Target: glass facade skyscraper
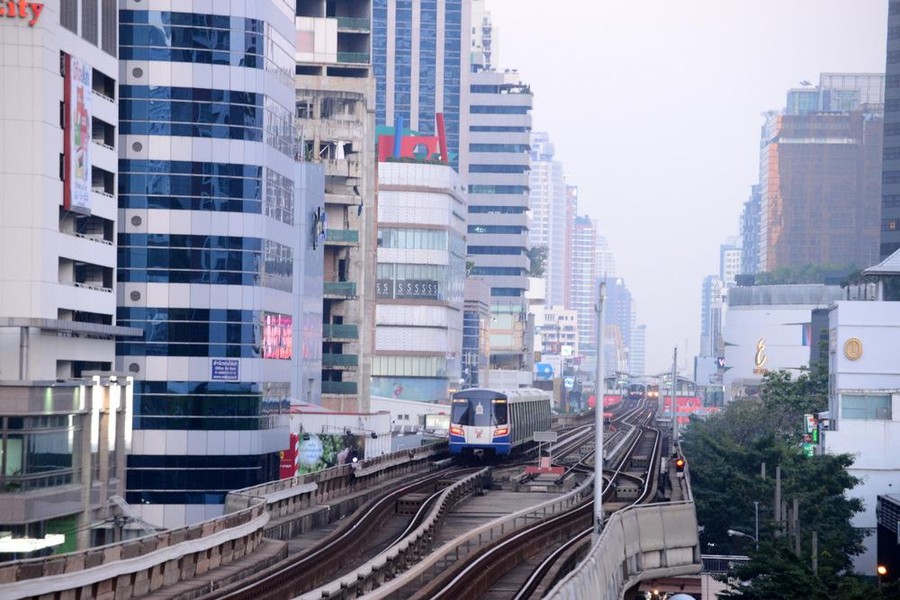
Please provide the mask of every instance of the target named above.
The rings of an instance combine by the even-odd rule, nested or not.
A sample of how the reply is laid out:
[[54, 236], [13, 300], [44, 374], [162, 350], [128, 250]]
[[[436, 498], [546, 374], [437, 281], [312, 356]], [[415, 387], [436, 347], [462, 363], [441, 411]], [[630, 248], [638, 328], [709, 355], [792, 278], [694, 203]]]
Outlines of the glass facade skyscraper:
[[209, 3], [210, 13], [175, 12], [172, 3], [149, 0], [120, 11], [120, 109], [118, 322], [143, 330], [143, 338], [118, 342], [116, 367], [134, 376], [134, 439], [127, 465], [127, 499], [149, 522], [169, 528], [221, 515], [226, 492], [278, 478], [279, 451], [287, 446], [287, 413], [300, 341], [299, 283], [295, 265], [301, 251], [301, 216], [295, 204], [294, 113], [294, 2], [282, 0]]
[[373, 0], [372, 63], [376, 81], [376, 121], [378, 125], [392, 126], [398, 117], [402, 118], [405, 127], [426, 135], [436, 135], [434, 113], [442, 112], [444, 116], [451, 165], [457, 168], [464, 129], [461, 108], [461, 92], [467, 83], [470, 5], [462, 0]]

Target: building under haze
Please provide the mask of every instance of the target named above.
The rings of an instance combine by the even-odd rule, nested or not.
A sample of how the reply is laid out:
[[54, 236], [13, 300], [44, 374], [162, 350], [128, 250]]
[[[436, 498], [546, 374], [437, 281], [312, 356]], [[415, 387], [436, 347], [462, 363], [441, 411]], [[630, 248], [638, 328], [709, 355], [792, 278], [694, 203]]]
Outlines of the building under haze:
[[565, 289], [567, 285], [565, 260], [567, 256], [566, 250], [569, 240], [567, 234], [567, 187], [562, 163], [555, 159], [555, 149], [548, 133], [536, 132], [531, 134], [531, 144], [529, 186], [529, 246], [546, 248], [546, 257], [543, 276], [546, 286], [546, 305], [565, 306]]
[[629, 358], [629, 373], [635, 377], [640, 377], [646, 375], [646, 325], [640, 324], [633, 328]]
[[761, 202], [758, 271], [773, 271], [780, 268], [799, 268], [809, 264], [864, 267], [875, 263], [879, 257], [884, 76], [877, 74], [856, 74], [826, 73], [821, 75], [819, 86], [789, 90], [786, 110], [768, 113], [762, 131], [760, 158], [760, 196]]
[[623, 278], [617, 277], [606, 277], [606, 301], [604, 307], [606, 353], [604, 357], [607, 374], [614, 371], [630, 372], [629, 359], [632, 329], [634, 318], [632, 296]]
[[572, 261], [570, 286], [571, 290], [571, 307], [576, 311], [579, 334], [579, 347], [582, 355], [596, 356], [597, 347], [596, 320], [597, 285], [599, 273], [597, 261], [598, 234], [594, 220], [586, 216], [577, 216], [575, 220], [572, 244]]
[[741, 217], [741, 274], [747, 275], [757, 273], [759, 265], [761, 204], [760, 193], [760, 186], [756, 184], [751, 187], [751, 195], [743, 206]]
[[726, 287], [720, 277], [713, 275], [708, 275], [703, 279], [701, 297], [701, 333], [699, 357], [711, 357], [717, 355], [718, 344], [721, 339], [721, 333], [726, 296]]

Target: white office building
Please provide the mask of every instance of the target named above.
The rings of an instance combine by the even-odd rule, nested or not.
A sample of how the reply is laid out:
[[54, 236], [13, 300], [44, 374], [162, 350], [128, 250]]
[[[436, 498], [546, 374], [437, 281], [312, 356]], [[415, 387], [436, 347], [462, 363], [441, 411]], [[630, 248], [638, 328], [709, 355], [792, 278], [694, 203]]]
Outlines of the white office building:
[[459, 389], [462, 372], [462, 342], [465, 272], [465, 193], [457, 173], [447, 165], [402, 162], [381, 162], [378, 168], [379, 186], [375, 353], [371, 386], [373, 396], [431, 402], [449, 400], [450, 394]]
[[[819, 421], [823, 431], [819, 441], [823, 450], [834, 454], [845, 453], [853, 455], [855, 463], [847, 470], [861, 481], [849, 494], [862, 499], [865, 509], [854, 517], [852, 524], [870, 534], [864, 541], [865, 552], [854, 559], [854, 568], [858, 573], [869, 575], [875, 573], [876, 559], [877, 496], [897, 495], [900, 484], [900, 454], [896, 450], [900, 441], [900, 364], [896, 359], [896, 350], [900, 344], [900, 301], [838, 301], [829, 311], [829, 372], [831, 380], [827, 418]], [[877, 266], [866, 270], [866, 274], [896, 278], [900, 273], [900, 257], [896, 253]]]
[[567, 246], [570, 242], [567, 225], [567, 189], [562, 162], [555, 159], [555, 148], [548, 134], [543, 132], [531, 133], [531, 140], [529, 184], [529, 243], [531, 247], [541, 247], [546, 248], [547, 253], [544, 265], [543, 279], [546, 285], [546, 304], [563, 307], [565, 299], [565, 289], [569, 282], [565, 280], [566, 270]]
[[0, 559], [72, 550], [111, 541], [112, 532], [96, 525], [111, 514], [106, 503], [113, 494], [124, 494], [124, 460], [131, 434], [131, 378], [111, 373], [115, 360], [115, 336], [133, 336], [141, 332], [116, 325], [116, 193], [118, 108], [116, 43], [118, 26], [116, 0], [88, 0], [77, 2], [10, 3], [0, 25], [0, 213], [0, 531], [9, 532], [0, 543]]
[[767, 371], [787, 370], [795, 376], [809, 366], [812, 331], [811, 326], [813, 309], [826, 308], [842, 297], [840, 286], [810, 285], [780, 285], [731, 288], [728, 292], [728, 316], [723, 331], [725, 367], [723, 378], [725, 403], [740, 397], [755, 395]]

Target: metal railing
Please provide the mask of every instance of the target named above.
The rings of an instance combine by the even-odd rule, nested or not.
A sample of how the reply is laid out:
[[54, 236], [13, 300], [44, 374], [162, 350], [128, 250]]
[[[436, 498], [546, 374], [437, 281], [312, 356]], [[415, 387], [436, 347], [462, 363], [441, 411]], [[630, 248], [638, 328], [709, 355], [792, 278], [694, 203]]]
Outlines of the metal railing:
[[371, 27], [371, 23], [369, 18], [359, 17], [338, 17], [337, 18], [338, 30], [353, 30], [368, 31]]
[[340, 63], [368, 64], [370, 55], [366, 52], [337, 52], [337, 61]]
[[341, 243], [341, 242], [358, 244], [359, 240], [359, 230], [329, 229], [326, 232], [326, 243], [331, 242]]
[[325, 296], [329, 296], [345, 298], [355, 298], [357, 295], [356, 286], [356, 282], [329, 282], [325, 281], [323, 285], [323, 292]]
[[357, 382], [351, 381], [322, 381], [322, 393], [325, 394], [353, 395], [357, 394]]
[[323, 353], [322, 360], [323, 368], [332, 367], [358, 367], [358, 355], [350, 354], [335, 354]]
[[331, 340], [339, 339], [358, 340], [358, 325], [354, 324], [323, 324], [323, 338]]

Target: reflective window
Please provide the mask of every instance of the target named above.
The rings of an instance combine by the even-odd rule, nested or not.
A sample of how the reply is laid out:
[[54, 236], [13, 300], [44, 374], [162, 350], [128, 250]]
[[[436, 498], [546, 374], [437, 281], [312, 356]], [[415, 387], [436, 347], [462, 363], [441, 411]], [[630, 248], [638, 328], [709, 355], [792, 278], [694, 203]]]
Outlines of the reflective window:
[[[158, 135], [223, 138], [250, 141], [262, 141], [264, 114], [262, 106], [263, 98], [261, 94], [223, 90], [150, 86], [120, 86], [120, 133], [127, 134]], [[289, 124], [291, 113], [286, 111]]]
[[861, 420], [892, 420], [892, 398], [890, 394], [880, 395], [861, 395], [841, 394], [841, 417], [846, 419]]
[[[211, 210], [260, 214], [262, 204], [262, 167], [251, 165], [180, 161], [119, 160], [119, 208], [162, 208], [176, 210]], [[277, 210], [273, 210], [273, 217], [277, 216]]]
[[469, 173], [527, 173], [531, 168], [527, 165], [487, 165], [473, 164], [469, 166]]
[[229, 16], [170, 12], [120, 10], [119, 43], [120, 60], [151, 60], [216, 64], [257, 68], [263, 68], [264, 37], [262, 21]]

